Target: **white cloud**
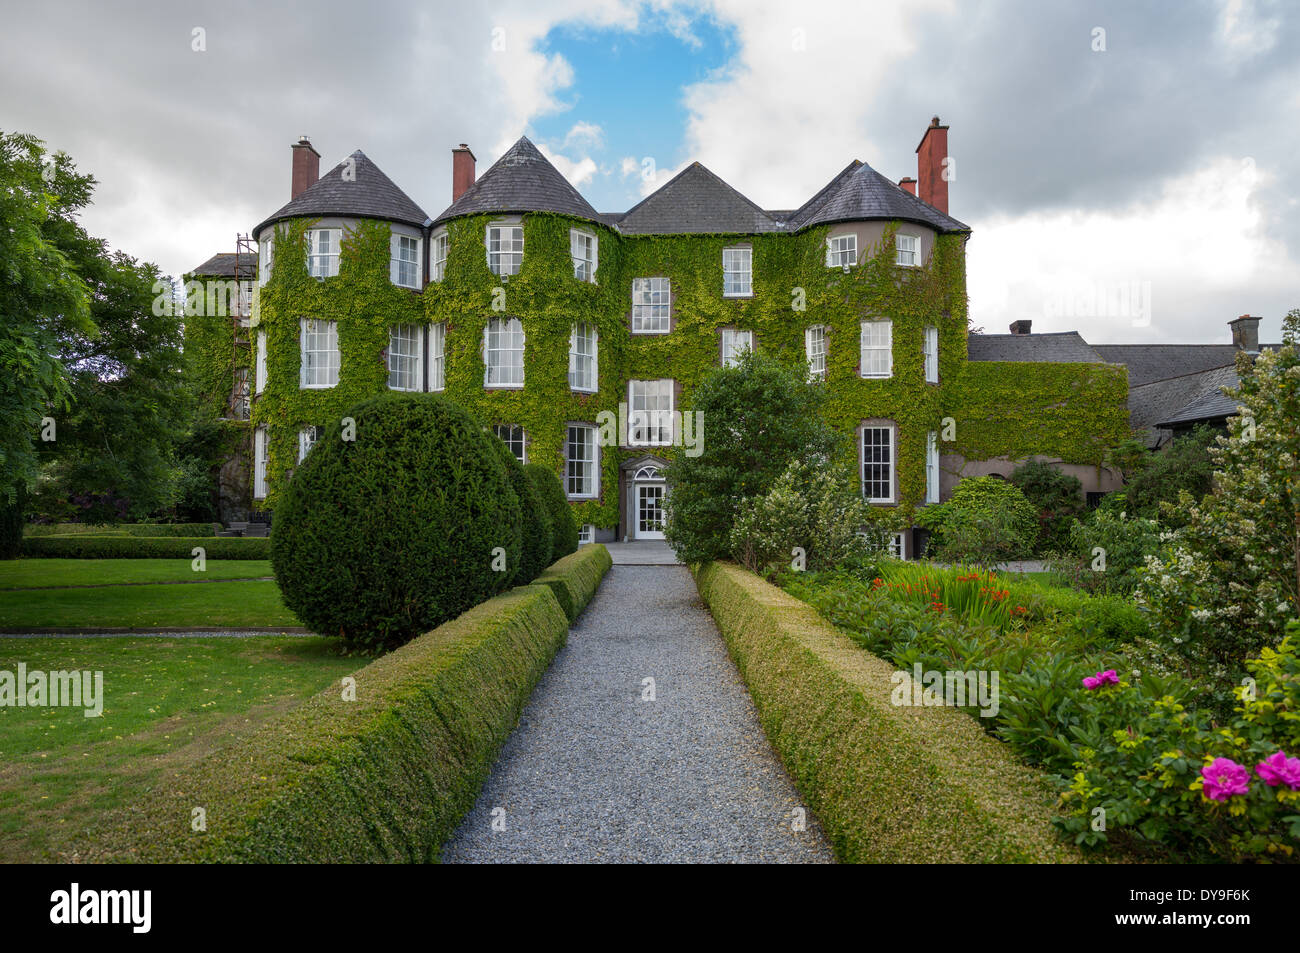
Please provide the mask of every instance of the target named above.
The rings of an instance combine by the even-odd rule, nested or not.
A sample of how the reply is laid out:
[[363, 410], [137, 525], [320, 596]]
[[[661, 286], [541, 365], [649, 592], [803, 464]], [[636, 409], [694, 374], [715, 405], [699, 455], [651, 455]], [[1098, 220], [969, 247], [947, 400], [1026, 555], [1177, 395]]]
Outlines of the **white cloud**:
[[598, 148], [603, 145], [604, 131], [599, 125], [584, 121], [579, 121], [570, 128], [564, 140], [564, 146], [568, 147], [577, 144], [584, 143], [592, 147]]
[[591, 181], [598, 170], [597, 164], [588, 154], [575, 159], [554, 151], [543, 144], [538, 144], [538, 148], [542, 153], [571, 184], [580, 189], [582, 185]]

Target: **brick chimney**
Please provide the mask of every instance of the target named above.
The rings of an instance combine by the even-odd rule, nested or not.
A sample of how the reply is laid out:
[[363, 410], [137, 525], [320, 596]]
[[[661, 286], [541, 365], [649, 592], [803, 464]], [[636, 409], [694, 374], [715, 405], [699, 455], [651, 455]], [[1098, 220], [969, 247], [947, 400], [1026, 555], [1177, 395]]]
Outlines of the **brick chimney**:
[[1261, 318], [1255, 316], [1243, 315], [1228, 322], [1232, 332], [1233, 343], [1236, 348], [1250, 354], [1258, 354], [1260, 349], [1259, 342], [1259, 325]]
[[948, 155], [948, 126], [940, 124], [939, 116], [934, 116], [921, 141], [916, 150], [918, 157], [919, 197], [944, 213], [948, 214], [948, 183], [943, 177], [943, 161]]
[[1015, 335], [1030, 335], [1032, 322], [1030, 319], [1021, 319], [1012, 322], [1009, 327], [1011, 333]]
[[911, 177], [905, 177], [899, 180], [898, 185], [904, 190], [914, 196], [917, 195], [917, 180]]
[[453, 203], [475, 183], [475, 157], [467, 144], [461, 143], [457, 148], [453, 149], [453, 168], [452, 199]]
[[293, 152], [292, 167], [291, 200], [319, 180], [320, 174], [320, 155], [314, 148], [305, 134], [292, 147]]

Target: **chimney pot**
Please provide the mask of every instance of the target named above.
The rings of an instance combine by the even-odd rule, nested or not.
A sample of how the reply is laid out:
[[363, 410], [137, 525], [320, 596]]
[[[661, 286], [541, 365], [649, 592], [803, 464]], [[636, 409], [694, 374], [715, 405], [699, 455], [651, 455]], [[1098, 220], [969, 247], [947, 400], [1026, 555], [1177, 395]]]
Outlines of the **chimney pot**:
[[905, 191], [914, 196], [917, 195], [917, 180], [911, 177], [905, 177], [899, 180], [898, 185]]
[[474, 155], [466, 143], [461, 143], [457, 148], [452, 150], [453, 156], [452, 202], [457, 201], [475, 182], [475, 166], [476, 160]]
[[1010, 333], [1017, 335], [1029, 335], [1031, 331], [1032, 320], [1028, 319], [1022, 319], [1011, 322], [1010, 326]]
[[948, 156], [948, 126], [940, 124], [939, 117], [935, 115], [916, 150], [918, 162], [919, 197], [944, 213], [948, 214], [948, 183], [944, 176], [944, 161]]
[[292, 147], [291, 201], [320, 178], [320, 156], [310, 142], [307, 136], [303, 135]]
[[1259, 324], [1262, 318], [1246, 314], [1228, 322], [1232, 332], [1233, 343], [1236, 348], [1250, 354], [1258, 354], [1260, 349], [1259, 342]]

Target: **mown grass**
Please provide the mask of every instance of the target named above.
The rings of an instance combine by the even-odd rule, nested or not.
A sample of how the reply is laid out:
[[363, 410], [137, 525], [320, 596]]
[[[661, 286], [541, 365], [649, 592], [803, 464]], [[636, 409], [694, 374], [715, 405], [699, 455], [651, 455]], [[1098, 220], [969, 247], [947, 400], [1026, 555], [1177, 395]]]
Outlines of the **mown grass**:
[[0, 670], [15, 671], [20, 661], [31, 671], [84, 670], [103, 671], [104, 708], [101, 717], [87, 719], [81, 709], [0, 707], [0, 861], [77, 859], [79, 841], [94, 841], [98, 819], [106, 812], [147, 800], [161, 777], [226, 745], [271, 715], [291, 707], [366, 664], [367, 659], [341, 656], [337, 642], [319, 637], [270, 636], [245, 638], [206, 638], [0, 639]]
[[191, 559], [102, 559], [98, 560], [41, 558], [0, 561], [0, 590], [40, 587], [62, 587], [135, 583], [185, 582], [266, 577], [273, 575], [270, 560], [208, 560], [204, 572], [193, 571]]
[[15, 630], [26, 628], [209, 627], [219, 629], [252, 626], [296, 626], [301, 623], [283, 605], [275, 581], [234, 581], [221, 583], [186, 585], [141, 585], [98, 588], [0, 591], [0, 628]]

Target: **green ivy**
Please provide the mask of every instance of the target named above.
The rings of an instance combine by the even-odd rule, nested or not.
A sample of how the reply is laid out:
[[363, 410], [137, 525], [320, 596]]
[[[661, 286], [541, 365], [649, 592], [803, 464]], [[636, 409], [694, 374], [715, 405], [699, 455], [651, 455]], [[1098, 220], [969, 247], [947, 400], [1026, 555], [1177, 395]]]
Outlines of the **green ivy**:
[[[895, 266], [895, 223], [886, 229], [878, 248], [849, 273], [825, 268], [826, 226], [795, 235], [622, 236], [607, 227], [559, 215], [537, 213], [524, 215], [525, 251], [520, 273], [505, 280], [489, 272], [483, 234], [493, 215], [452, 220], [445, 278], [418, 293], [392, 285], [389, 273], [389, 226], [362, 220], [344, 234], [339, 275], [319, 281], [306, 273], [305, 220], [284, 222], [276, 229], [274, 272], [255, 302], [255, 322], [268, 338], [267, 387], [254, 404], [253, 424], [269, 427], [268, 507], [296, 462], [298, 429], [341, 416], [348, 406], [387, 388], [385, 351], [393, 324], [446, 322], [445, 392], [484, 424], [520, 424], [529, 436], [529, 460], [562, 471], [567, 422], [596, 422], [600, 411], [617, 412], [629, 379], [673, 378], [682, 386], [678, 410], [690, 411], [692, 389], [719, 361], [719, 329], [732, 326], [753, 331], [757, 349], [791, 360], [803, 360], [805, 328], [818, 323], [828, 328], [827, 410], [829, 421], [850, 438], [862, 418], [888, 418], [896, 422], [901, 511], [907, 515], [924, 500], [926, 434], [952, 417], [955, 440], [940, 447], [972, 460], [1049, 454], [1074, 463], [1101, 463], [1105, 449], [1128, 433], [1125, 370], [1109, 365], [966, 362], [965, 235], [938, 235], [929, 263], [919, 269]], [[485, 391], [481, 344], [494, 304], [523, 323], [525, 388]], [[299, 318], [337, 320], [340, 355], [339, 385], [327, 390], [299, 390]], [[667, 335], [631, 335], [629, 325], [632, 279], [660, 275], [672, 280], [674, 327]], [[620, 465], [647, 449], [601, 448], [601, 499], [573, 504], [577, 521], [610, 529], [619, 522], [617, 490]], [[592, 323], [599, 331], [599, 393], [577, 394], [568, 387], [569, 336], [574, 322]], [[860, 320], [884, 316], [893, 320], [893, 377], [863, 380], [858, 374]], [[722, 297], [722, 248], [745, 243], [753, 248], [753, 297], [736, 299]], [[568, 233], [573, 226], [595, 233], [600, 241], [597, 281], [589, 284], [573, 278]], [[924, 383], [923, 333], [927, 324], [939, 328], [939, 384]], [[857, 448], [846, 438], [842, 462], [856, 468]], [[203, 339], [200, 347], [230, 352], [229, 341]], [[679, 448], [656, 448], [669, 459]]]

